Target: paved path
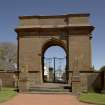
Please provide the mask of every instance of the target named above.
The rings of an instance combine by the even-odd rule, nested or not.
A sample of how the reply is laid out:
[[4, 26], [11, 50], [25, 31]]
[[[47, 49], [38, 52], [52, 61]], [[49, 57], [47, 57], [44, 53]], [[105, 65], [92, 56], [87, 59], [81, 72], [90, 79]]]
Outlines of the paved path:
[[88, 104], [79, 102], [76, 97], [76, 96], [71, 95], [67, 94], [18, 94], [17, 96], [10, 100], [4, 103], [1, 103], [0, 105], [91, 105], [93, 104]]

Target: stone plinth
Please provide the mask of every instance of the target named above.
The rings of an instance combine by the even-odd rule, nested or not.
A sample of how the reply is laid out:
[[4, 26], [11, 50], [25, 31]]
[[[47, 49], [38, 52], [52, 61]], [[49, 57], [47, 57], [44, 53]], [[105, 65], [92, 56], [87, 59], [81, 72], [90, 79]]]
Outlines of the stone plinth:
[[28, 87], [28, 80], [19, 80], [19, 92], [27, 92], [29, 88]]
[[72, 92], [78, 94], [81, 92], [80, 83], [80, 76], [78, 75], [74, 75], [72, 78]]
[[27, 69], [25, 65], [24, 68], [23, 66], [21, 71], [23, 72], [20, 72], [19, 77], [19, 92], [27, 92], [29, 88], [29, 81], [28, 76], [29, 78], [27, 70], [28, 68]]

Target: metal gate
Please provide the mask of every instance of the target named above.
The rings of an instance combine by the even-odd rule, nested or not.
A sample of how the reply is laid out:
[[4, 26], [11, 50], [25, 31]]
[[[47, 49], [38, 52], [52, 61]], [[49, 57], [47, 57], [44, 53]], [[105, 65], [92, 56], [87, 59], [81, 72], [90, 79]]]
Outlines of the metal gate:
[[67, 70], [65, 69], [67, 68], [66, 65], [66, 58], [60, 58], [54, 57], [52, 58], [44, 58], [44, 75], [43, 73], [44, 77], [44, 82], [48, 82], [59, 83], [66, 83], [67, 80], [66, 79]]

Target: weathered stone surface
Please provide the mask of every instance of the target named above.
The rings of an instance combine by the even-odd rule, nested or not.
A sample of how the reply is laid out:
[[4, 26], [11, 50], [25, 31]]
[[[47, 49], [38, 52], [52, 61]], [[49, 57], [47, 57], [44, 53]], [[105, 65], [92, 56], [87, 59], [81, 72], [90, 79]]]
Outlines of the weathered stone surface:
[[0, 78], [2, 82], [1, 86], [2, 84], [2, 87], [15, 87], [17, 77], [17, 73], [16, 73], [13, 71], [0, 71]]

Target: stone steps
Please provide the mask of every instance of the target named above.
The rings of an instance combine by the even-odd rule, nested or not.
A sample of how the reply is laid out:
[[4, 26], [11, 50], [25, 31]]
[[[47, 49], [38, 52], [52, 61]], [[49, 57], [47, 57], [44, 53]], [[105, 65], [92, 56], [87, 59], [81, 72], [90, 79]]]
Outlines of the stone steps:
[[29, 92], [24, 92], [27, 94], [68, 94], [68, 95], [73, 93], [71, 92], [40, 92], [36, 91], [33, 91]]
[[29, 92], [56, 92], [60, 93], [61, 91], [61, 93], [66, 92], [70, 92], [71, 91], [71, 87], [69, 86], [52, 86], [54, 87], [48, 86], [38, 86], [40, 87], [37, 86], [35, 87], [31, 87], [29, 88]]

